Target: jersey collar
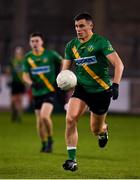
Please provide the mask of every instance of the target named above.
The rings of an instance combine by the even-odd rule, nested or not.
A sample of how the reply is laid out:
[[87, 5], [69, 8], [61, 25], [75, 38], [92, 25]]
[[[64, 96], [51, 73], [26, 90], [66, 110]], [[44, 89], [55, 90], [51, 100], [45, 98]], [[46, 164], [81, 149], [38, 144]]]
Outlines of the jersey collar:
[[34, 51], [32, 51], [33, 55], [38, 56], [42, 55], [44, 51], [44, 48], [43, 47], [41, 48], [39, 53], [37, 53]]

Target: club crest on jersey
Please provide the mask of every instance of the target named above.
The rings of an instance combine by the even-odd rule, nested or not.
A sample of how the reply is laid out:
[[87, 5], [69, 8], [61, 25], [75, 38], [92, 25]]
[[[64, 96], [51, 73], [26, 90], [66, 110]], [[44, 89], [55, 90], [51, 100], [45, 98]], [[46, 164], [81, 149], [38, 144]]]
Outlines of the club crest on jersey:
[[108, 46], [107, 50], [112, 51], [114, 50], [112, 46], [109, 41], [107, 41], [108, 45]]
[[88, 65], [97, 63], [97, 61], [96, 56], [89, 56], [91, 57], [86, 57], [75, 59], [73, 60], [77, 63], [75, 64], [81, 66], [84, 64]]
[[94, 49], [95, 48], [91, 45], [87, 47], [88, 52], [92, 52]]

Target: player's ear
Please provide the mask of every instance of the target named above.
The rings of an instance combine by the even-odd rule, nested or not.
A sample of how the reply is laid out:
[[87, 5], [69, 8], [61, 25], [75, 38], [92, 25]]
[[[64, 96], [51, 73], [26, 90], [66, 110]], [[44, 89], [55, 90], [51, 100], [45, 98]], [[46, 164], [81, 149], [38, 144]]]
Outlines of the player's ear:
[[90, 26], [92, 30], [93, 28], [93, 23], [91, 21]]

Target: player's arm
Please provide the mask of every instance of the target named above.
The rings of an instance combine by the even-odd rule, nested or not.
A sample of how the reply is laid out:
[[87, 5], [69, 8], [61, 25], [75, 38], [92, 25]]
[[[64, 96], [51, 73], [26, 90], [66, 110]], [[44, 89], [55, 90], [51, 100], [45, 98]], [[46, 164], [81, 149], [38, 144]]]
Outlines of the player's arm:
[[71, 65], [72, 62], [69, 60], [64, 59], [62, 63], [62, 69], [60, 70], [63, 70], [70, 69]]
[[[55, 61], [60, 64], [60, 70], [65, 70], [65, 69], [69, 69], [69, 65], [66, 65], [67, 63], [66, 61], [69, 61], [65, 59], [59, 54], [56, 51], [52, 51], [54, 58]], [[68, 64], [69, 64], [69, 63]]]
[[30, 70], [30, 66], [28, 62], [28, 56], [25, 56], [25, 58], [23, 62], [23, 68], [22, 66], [23, 69], [22, 78], [24, 82], [30, 86], [34, 83], [33, 82], [30, 76], [30, 72], [29, 74]]
[[72, 48], [69, 42], [66, 46], [65, 51], [65, 58], [62, 63], [62, 69], [60, 70], [66, 70], [71, 68], [72, 63], [73, 59], [72, 54], [72, 49], [71, 51]]
[[124, 67], [124, 66], [121, 59], [120, 59], [119, 55], [115, 52], [112, 53], [106, 56], [110, 62], [114, 67], [114, 74], [113, 83], [119, 84], [121, 80]]
[[22, 77], [24, 82], [31, 86], [33, 83], [30, 77], [29, 73], [25, 72], [23, 72], [23, 76]]
[[112, 95], [113, 100], [116, 100], [118, 98], [119, 94], [119, 84], [122, 77], [122, 73], [123, 73], [124, 66], [120, 58], [116, 52], [112, 52], [114, 53], [109, 54], [106, 56], [110, 62], [114, 67], [115, 68], [114, 72], [114, 76], [113, 83], [111, 87]]

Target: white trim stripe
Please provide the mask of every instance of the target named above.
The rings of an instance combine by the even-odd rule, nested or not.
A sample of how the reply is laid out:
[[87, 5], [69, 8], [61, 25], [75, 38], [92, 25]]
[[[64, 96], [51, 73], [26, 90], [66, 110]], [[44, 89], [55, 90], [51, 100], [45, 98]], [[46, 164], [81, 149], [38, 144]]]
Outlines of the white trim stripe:
[[77, 147], [71, 146], [67, 146], [67, 150], [77, 149], [75, 148]]

